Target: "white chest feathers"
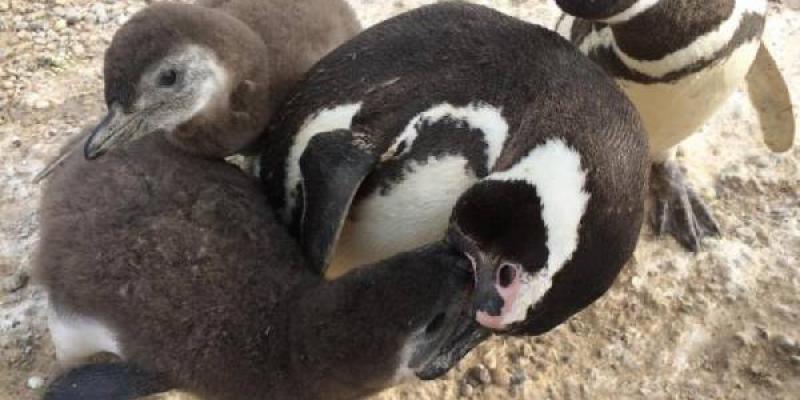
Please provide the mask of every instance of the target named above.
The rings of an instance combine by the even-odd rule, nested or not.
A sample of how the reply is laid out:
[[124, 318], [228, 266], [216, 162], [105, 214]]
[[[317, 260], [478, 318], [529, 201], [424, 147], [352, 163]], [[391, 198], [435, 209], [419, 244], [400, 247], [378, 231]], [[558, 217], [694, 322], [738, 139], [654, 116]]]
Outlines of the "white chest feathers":
[[479, 180], [468, 167], [466, 158], [459, 156], [446, 156], [438, 158], [431, 157], [425, 162], [408, 162], [404, 179], [391, 187], [390, 191], [383, 193], [377, 191], [357, 204], [352, 211], [344, 227], [328, 272], [328, 277], [336, 277], [356, 266], [380, 260], [395, 254], [441, 239], [447, 228], [451, 211], [460, 195]]
[[57, 359], [63, 368], [75, 365], [83, 361], [88, 357], [101, 352], [108, 352], [123, 357], [122, 351], [114, 333], [108, 326], [95, 319], [74, 314], [59, 313], [51, 307], [48, 318], [48, 324], [56, 352]]
[[650, 140], [651, 154], [656, 157], [695, 132], [730, 96], [743, 82], [755, 58], [760, 42], [755, 40], [741, 46], [726, 59], [716, 64], [676, 81], [667, 83], [644, 84], [623, 80], [618, 81], [642, 116]]

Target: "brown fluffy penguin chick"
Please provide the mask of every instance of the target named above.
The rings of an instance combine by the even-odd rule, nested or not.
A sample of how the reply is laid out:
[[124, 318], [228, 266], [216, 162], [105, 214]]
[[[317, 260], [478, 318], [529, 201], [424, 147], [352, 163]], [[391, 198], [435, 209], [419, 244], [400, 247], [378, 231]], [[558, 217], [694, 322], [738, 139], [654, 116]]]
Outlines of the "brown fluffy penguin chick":
[[253, 144], [266, 125], [275, 108], [284, 98], [289, 90], [317, 60], [361, 30], [354, 13], [345, 0], [202, 0], [196, 4], [156, 3], [137, 13], [119, 29], [105, 55], [104, 78], [108, 113], [83, 148], [88, 159], [96, 158], [111, 149], [156, 131], [164, 131], [173, 144], [186, 151], [204, 156], [221, 157], [244, 151]]
[[[137, 396], [168, 388], [182, 389], [212, 400], [289, 399], [352, 399], [368, 395], [408, 377], [433, 378], [442, 374], [486, 336], [465, 313], [472, 284], [466, 261], [441, 245], [428, 246], [355, 271], [336, 281], [325, 281], [306, 265], [299, 248], [273, 216], [258, 182], [224, 161], [194, 157], [167, 144], [163, 135], [149, 135], [94, 162], [87, 161], [76, 152], [49, 179], [43, 195], [41, 214], [41, 238], [36, 267], [36, 279], [47, 288], [51, 305], [50, 326], [58, 357], [65, 365], [74, 365], [93, 353], [106, 352], [118, 354], [131, 368], [74, 370], [49, 391], [46, 399], [122, 399], [119, 389], [142, 388]], [[141, 385], [145, 377], [156, 377], [167, 385]], [[134, 379], [120, 379], [118, 374], [134, 374]]]

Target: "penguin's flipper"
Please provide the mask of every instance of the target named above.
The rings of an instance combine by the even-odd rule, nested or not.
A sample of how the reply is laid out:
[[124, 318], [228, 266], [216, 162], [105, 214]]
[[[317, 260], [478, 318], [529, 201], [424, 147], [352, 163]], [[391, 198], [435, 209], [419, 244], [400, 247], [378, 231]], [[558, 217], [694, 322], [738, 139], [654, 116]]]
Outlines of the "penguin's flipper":
[[167, 391], [172, 389], [157, 375], [129, 364], [116, 362], [111, 363], [87, 364], [68, 371], [54, 380], [49, 386], [42, 399], [47, 400], [131, 400], [150, 395]]
[[362, 182], [379, 161], [379, 157], [364, 137], [347, 130], [337, 130], [316, 135], [312, 138], [302, 155], [299, 162], [303, 179], [302, 190], [303, 205], [299, 231], [301, 244], [313, 269], [324, 275], [354, 198]]
[[773, 152], [784, 152], [790, 149], [793, 143], [795, 135], [795, 122], [790, 94], [786, 83], [774, 59], [762, 42], [755, 60], [747, 76], [747, 85], [751, 101], [757, 111], [764, 136], [765, 143]]

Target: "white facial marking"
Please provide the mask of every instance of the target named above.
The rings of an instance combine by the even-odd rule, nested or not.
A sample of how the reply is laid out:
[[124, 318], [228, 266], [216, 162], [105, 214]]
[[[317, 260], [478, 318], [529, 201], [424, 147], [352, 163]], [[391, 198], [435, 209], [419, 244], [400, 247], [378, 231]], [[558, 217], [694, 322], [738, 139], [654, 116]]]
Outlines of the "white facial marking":
[[542, 218], [547, 230], [547, 246], [549, 253], [546, 266], [533, 275], [523, 272], [520, 277], [521, 285], [518, 299], [513, 303], [512, 310], [503, 318], [506, 324], [524, 320], [528, 309], [536, 305], [544, 296], [552, 285], [552, 279], [571, 258], [578, 245], [580, 223], [588, 204], [590, 196], [584, 189], [586, 181], [586, 172], [581, 166], [581, 157], [579, 153], [568, 146], [560, 139], [552, 139], [535, 148], [525, 157], [508, 170], [491, 174], [487, 179], [505, 181], [522, 181], [534, 186], [542, 204]]
[[[466, 124], [472, 129], [479, 130], [484, 136], [484, 140], [487, 146], [486, 152], [488, 163], [487, 168], [491, 170], [500, 154], [507, 138], [509, 126], [502, 115], [502, 109], [493, 106], [485, 103], [475, 102], [463, 107], [456, 107], [447, 103], [437, 105], [417, 115], [409, 122], [404, 130], [395, 140], [393, 144], [382, 157], [383, 161], [404, 155], [410, 151], [418, 134], [419, 124], [426, 123], [432, 124], [446, 118]], [[405, 147], [401, 153], [397, 154], [397, 150], [401, 143], [405, 143]]]
[[[138, 86], [150, 94], [141, 96], [137, 99], [136, 108], [140, 110], [150, 108], [155, 104], [162, 103], [167, 99], [167, 104], [163, 104], [150, 116], [151, 123], [157, 123], [157, 128], [171, 131], [181, 124], [191, 119], [218, 98], [222, 101], [228, 101], [224, 98], [220, 98], [227, 86], [228, 75], [213, 51], [204, 47], [196, 45], [190, 45], [159, 63], [155, 68], [142, 75], [142, 80]], [[155, 85], [161, 72], [172, 64], [183, 76], [185, 83], [173, 89], [160, 88]]]
[[283, 217], [285, 222], [289, 222], [293, 211], [296, 205], [297, 197], [296, 187], [302, 180], [299, 161], [311, 139], [318, 134], [343, 129], [350, 129], [353, 117], [360, 111], [362, 103], [352, 103], [323, 109], [308, 117], [295, 137], [287, 161], [287, 174], [285, 182], [286, 204], [283, 210]]
[[576, 18], [567, 14], [562, 14], [558, 21], [556, 25], [555, 30], [558, 34], [567, 39], [570, 40], [572, 33], [572, 27]]
[[207, 78], [201, 80], [197, 90], [197, 94], [195, 100], [191, 109], [189, 119], [205, 108], [217, 95], [221, 93], [226, 84], [228, 78], [225, 70], [212, 52], [199, 48], [192, 48], [188, 51], [191, 53], [197, 52], [200, 59], [205, 60], [205, 65], [210, 73]]
[[662, 0], [638, 0], [631, 5], [630, 7], [619, 13], [608, 18], [599, 21], [605, 23], [612, 24], [625, 22], [637, 16], [651, 8]]
[[[754, 13], [762, 15], [766, 13], [766, 0], [736, 0], [734, 8], [730, 17], [719, 25], [716, 29], [699, 37], [688, 46], [672, 53], [659, 60], [651, 61], [637, 60], [626, 54], [619, 47], [615, 41], [611, 41], [612, 48], [625, 65], [634, 70], [654, 78], [660, 78], [672, 72], [680, 70], [698, 61], [718, 53], [730, 42], [746, 13]], [[610, 29], [603, 29], [608, 31], [613, 35]]]
[[118, 343], [111, 329], [99, 321], [92, 318], [75, 315], [62, 315], [51, 309], [49, 313], [48, 323], [53, 342], [55, 346], [57, 357], [62, 366], [69, 366], [77, 364], [89, 356], [102, 352], [108, 352], [123, 357], [122, 353]]

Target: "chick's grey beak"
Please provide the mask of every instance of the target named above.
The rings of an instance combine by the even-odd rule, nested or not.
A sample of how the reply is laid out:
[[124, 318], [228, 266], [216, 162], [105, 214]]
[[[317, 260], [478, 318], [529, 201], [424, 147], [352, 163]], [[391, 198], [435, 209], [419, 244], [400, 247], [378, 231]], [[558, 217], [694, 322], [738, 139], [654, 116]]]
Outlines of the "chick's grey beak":
[[449, 301], [442, 313], [425, 328], [424, 342], [412, 356], [409, 365], [413, 369], [418, 378], [425, 380], [436, 379], [450, 370], [468, 353], [490, 335], [490, 331], [477, 323], [470, 313], [473, 275], [468, 260], [459, 252], [443, 242], [428, 246], [426, 256], [430, 258], [439, 257], [444, 267], [449, 268], [448, 280], [441, 282], [442, 291], [447, 294]]
[[438, 352], [423, 366], [419, 367], [416, 371], [416, 376], [422, 380], [431, 380], [436, 379], [444, 375], [472, 350], [480, 344], [490, 336], [491, 332], [470, 318], [462, 318], [453, 328], [450, 333], [448, 338], [442, 343]]
[[84, 146], [84, 155], [87, 160], [94, 160], [98, 158], [114, 147], [124, 142], [130, 136], [128, 130], [126, 130], [127, 122], [128, 117], [112, 108], [97, 126], [92, 131]]

